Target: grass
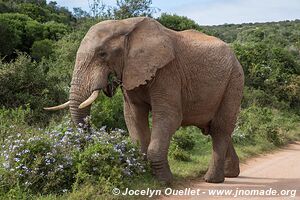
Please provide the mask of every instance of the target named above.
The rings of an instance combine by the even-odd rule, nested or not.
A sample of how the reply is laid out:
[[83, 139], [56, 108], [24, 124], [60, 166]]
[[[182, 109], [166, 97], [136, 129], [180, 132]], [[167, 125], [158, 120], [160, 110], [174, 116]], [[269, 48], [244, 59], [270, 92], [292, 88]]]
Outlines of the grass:
[[[195, 143], [196, 141], [195, 147], [189, 152], [191, 160], [187, 162], [180, 161], [170, 158], [169, 163], [174, 176], [174, 181], [171, 187], [174, 188], [179, 188], [189, 184], [189, 181], [194, 181], [201, 178], [205, 173], [208, 168], [209, 163], [211, 156], [212, 145], [209, 137], [201, 134], [200, 130], [192, 132]], [[262, 139], [257, 141], [255, 145], [251, 144], [243, 145], [235, 145], [236, 150], [242, 163], [246, 161], [247, 159], [276, 150], [280, 147], [287, 144], [292, 141], [300, 140], [300, 126], [294, 129], [287, 132], [286, 137], [287, 138], [286, 143], [281, 146], [277, 146], [267, 141]], [[132, 185], [128, 186], [131, 189], [145, 189], [149, 188], [154, 189], [163, 189], [167, 187], [159, 184], [150, 174], [140, 178], [138, 178], [132, 181]], [[97, 199], [129, 199], [127, 200], [136, 199], [147, 199], [147, 196], [113, 196], [109, 195], [105, 197], [101, 196], [94, 197]], [[74, 193], [68, 196], [69, 199], [81, 199], [81, 193], [91, 192], [93, 187], [91, 187]]]
[[[212, 145], [210, 139], [206, 136], [204, 136], [199, 133], [195, 132], [194, 134], [194, 138], [196, 142], [195, 148], [190, 152], [191, 160], [190, 162], [184, 162], [176, 160], [171, 159], [170, 162], [171, 169], [174, 175], [177, 185], [182, 180], [199, 178], [203, 176], [208, 168], [211, 155]], [[251, 144], [244, 145], [234, 144], [237, 153], [240, 159], [241, 163], [244, 163], [247, 159], [276, 150], [285, 145], [293, 141], [300, 140], [300, 126], [287, 132], [286, 137], [286, 142], [280, 146], [276, 146], [272, 143], [268, 141], [263, 139], [257, 140], [257, 143], [255, 145]]]
[[[241, 161], [244, 162], [249, 158], [275, 150], [291, 141], [300, 140], [300, 125], [296, 126], [299, 118], [295, 116], [291, 117], [283, 113], [261, 112], [261, 109], [249, 109], [241, 114], [242, 123], [237, 125], [238, 129], [234, 135], [235, 147]], [[211, 138], [202, 134], [200, 130], [194, 127], [189, 127], [180, 130], [176, 133], [177, 139], [184, 143], [183, 148], [184, 153], [188, 155], [188, 159], [184, 161], [180, 160], [180, 157], [176, 157], [172, 156], [172, 149], [169, 155], [169, 163], [174, 176], [174, 181], [170, 187], [175, 188], [186, 187], [190, 181], [197, 181], [204, 175], [208, 167], [211, 156], [212, 147]], [[147, 196], [113, 196], [110, 192], [102, 193], [100, 184], [83, 183], [81, 186], [73, 190], [62, 195], [48, 194], [50, 195], [33, 195], [23, 190], [19, 187], [15, 187], [10, 190], [10, 194], [0, 195], [0, 199], [28, 199], [51, 200], [62, 200], [67, 199], [71, 200], [92, 199], [104, 200], [123, 199], [127, 200], [136, 199], [147, 199]], [[155, 180], [148, 170], [148, 172], [134, 178], [125, 186], [130, 189], [137, 190], [148, 189], [164, 189], [166, 187]], [[275, 132], [277, 140], [271, 140], [268, 136], [268, 131]], [[19, 122], [19, 126], [15, 127], [14, 133], [23, 124]], [[170, 150], [177, 143], [173, 139]], [[189, 148], [189, 145], [194, 145], [193, 149]], [[1, 135], [4, 139], [5, 134]], [[10, 126], [1, 126], [8, 128]], [[33, 134], [30, 130], [28, 133]]]

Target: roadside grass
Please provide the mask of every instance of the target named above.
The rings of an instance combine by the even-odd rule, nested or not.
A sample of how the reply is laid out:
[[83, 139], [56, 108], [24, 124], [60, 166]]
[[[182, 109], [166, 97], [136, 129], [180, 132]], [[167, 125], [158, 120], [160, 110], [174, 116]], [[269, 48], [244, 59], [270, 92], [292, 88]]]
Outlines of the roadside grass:
[[[248, 159], [248, 158], [266, 153], [279, 148], [293, 141], [300, 140], [300, 135], [299, 116], [286, 112], [253, 106], [242, 110], [242, 111], [235, 130], [233, 134], [234, 145], [242, 163]], [[122, 193], [126, 187], [133, 190], [159, 189], [163, 189], [167, 187], [179, 188], [190, 181], [199, 180], [205, 173], [208, 167], [211, 156], [212, 146], [210, 136], [203, 135], [199, 129], [195, 127], [180, 128], [172, 138], [170, 149], [169, 158], [169, 163], [174, 176], [174, 181], [171, 186], [162, 185], [154, 179], [149, 169], [143, 174], [135, 176], [126, 183], [123, 188], [120, 188]], [[102, 191], [106, 182], [100, 181], [96, 182], [85, 181], [78, 187], [73, 186], [71, 190], [63, 194], [33, 194], [24, 190], [21, 186], [17, 185], [10, 189], [8, 193], [0, 193], [0, 199], [25, 199], [52, 200], [62, 200], [67, 199], [71, 200], [92, 199], [104, 200], [139, 199], [148, 199], [147, 196], [123, 195], [119, 195], [113, 196], [111, 190]], [[39, 135], [42, 130], [36, 132], [33, 128], [26, 130], [26, 126], [23, 122], [24, 115], [17, 115], [19, 120], [17, 123], [20, 126], [10, 126], [11, 122], [2, 121], [2, 127], [1, 138], [2, 142], [7, 136], [6, 131], [12, 132], [26, 132], [21, 137], [26, 138], [35, 134]], [[3, 177], [9, 182], [12, 177]], [[9, 119], [7, 114], [5, 119]], [[64, 125], [61, 130], [65, 130]], [[11, 118], [16, 118], [12, 115]]]
[[[201, 134], [199, 129], [199, 131], [193, 131], [193, 136], [196, 143], [195, 147], [190, 153], [191, 160], [188, 162], [180, 161], [173, 159], [169, 159], [171, 169], [175, 177], [177, 183], [185, 179], [196, 179], [201, 177], [204, 175], [208, 168], [211, 157], [212, 145], [209, 136], [205, 136]], [[250, 144], [252, 143], [242, 145], [240, 144], [234, 144], [237, 153], [242, 164], [249, 158], [272, 152], [272, 151], [277, 150], [281, 147], [290, 143], [291, 142], [300, 140], [300, 126], [296, 126], [296, 127], [290, 130], [285, 133], [285, 141], [282, 145], [277, 146], [272, 143], [264, 138], [260, 138], [256, 139], [255, 144]]]
[[[174, 181], [172, 185], [168, 186], [162, 185], [155, 180], [150, 174], [137, 178], [127, 187], [130, 189], [137, 190], [146, 190], [147, 188], [156, 189], [164, 189], [167, 187], [177, 188], [181, 188], [185, 182], [187, 183], [192, 180], [202, 179], [201, 178], [205, 173], [208, 168], [209, 163], [211, 156], [212, 144], [209, 136], [204, 136], [200, 131], [194, 128], [192, 134], [195, 142], [195, 146], [189, 153], [190, 157], [190, 161], [181, 161], [174, 159], [170, 156], [169, 161], [170, 166], [174, 176]], [[300, 126], [294, 129], [289, 131], [286, 135], [287, 138], [286, 143], [279, 146], [276, 146], [268, 141], [261, 139], [257, 141], [255, 145], [252, 144], [242, 145], [235, 144], [235, 147], [241, 161], [241, 163], [245, 162], [249, 158], [270, 152], [279, 148], [287, 144], [292, 141], [300, 140]], [[148, 196], [126, 196], [118, 195], [120, 196], [115, 196], [108, 194], [108, 196], [100, 196], [94, 195], [96, 190], [95, 189], [96, 186], [90, 186], [92, 187], [82, 188], [82, 190], [73, 192], [69, 196], [65, 196], [69, 199], [76, 200], [82, 199], [87, 197], [87, 193], [91, 193], [93, 197], [90, 199], [100, 199], [98, 200], [107, 199], [124, 199], [128, 200], [135, 199], [148, 199]]]
[[[211, 156], [212, 146], [211, 141], [208, 137], [203, 135], [200, 133], [194, 132], [194, 138], [196, 142], [195, 148], [189, 152], [191, 156], [191, 161], [187, 162], [180, 161], [172, 159], [169, 160], [171, 169], [175, 176], [176, 180], [179, 180], [192, 178], [198, 178], [204, 175], [208, 168]], [[286, 140], [284, 144], [277, 146], [270, 142], [261, 138], [254, 144], [256, 145], [250, 144], [242, 145], [238, 144], [234, 144], [237, 153], [239, 157], [241, 163], [245, 162], [248, 159], [252, 157], [271, 152], [271, 151], [276, 150], [285, 145], [291, 142], [300, 140], [300, 125], [291, 130], [286, 133]]]
[[[194, 180], [200, 179], [205, 173], [208, 168], [209, 163], [211, 156], [212, 146], [210, 137], [202, 134], [200, 130], [194, 127], [190, 127], [187, 129], [192, 129], [192, 131], [187, 131], [192, 134], [193, 141], [195, 141], [195, 145], [193, 149], [188, 152], [190, 156], [190, 161], [182, 161], [174, 159], [170, 154], [169, 159], [169, 163], [174, 176], [174, 181], [172, 185], [168, 186], [162, 185], [155, 180], [152, 175], [148, 173], [144, 176], [138, 177], [131, 182], [128, 188], [134, 190], [146, 190], [147, 188], [154, 189], [164, 189], [167, 187], [178, 188], [182, 187], [184, 183], [188, 183], [189, 181]], [[300, 140], [300, 126], [298, 126], [286, 132], [285, 137], [285, 143], [278, 146], [263, 138], [259, 137], [256, 139], [255, 144], [251, 143], [247, 144], [236, 144], [234, 145], [239, 156], [241, 163], [252, 157], [271, 152], [271, 151], [276, 150], [292, 141]], [[148, 196], [121, 196], [123, 195], [115, 196], [109, 194], [106, 196], [101, 195], [99, 196], [95, 195], [96, 190], [94, 189], [98, 186], [90, 186], [74, 192], [65, 197], [73, 200], [82, 199], [88, 197], [88, 192], [93, 197], [89, 199], [100, 199], [98, 200], [107, 199], [124, 199], [128, 200], [135, 199], [148, 199]], [[186, 129], [182, 129], [184, 130], [179, 131], [186, 131]]]

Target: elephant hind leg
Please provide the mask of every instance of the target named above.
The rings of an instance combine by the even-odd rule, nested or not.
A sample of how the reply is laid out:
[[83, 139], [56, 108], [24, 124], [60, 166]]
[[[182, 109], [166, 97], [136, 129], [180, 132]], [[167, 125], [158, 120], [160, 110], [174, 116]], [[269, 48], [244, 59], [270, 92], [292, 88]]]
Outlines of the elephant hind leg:
[[230, 140], [227, 151], [226, 156], [224, 169], [224, 173], [225, 177], [233, 178], [238, 176], [240, 172], [239, 164], [239, 160], [238, 155], [237, 155], [231, 140]]
[[214, 182], [216, 183], [224, 181], [224, 177], [227, 176], [233, 177], [239, 175], [239, 161], [231, 141], [231, 135], [234, 129], [237, 117], [240, 107], [241, 97], [242, 99], [243, 79], [242, 74], [237, 71], [234, 71], [228, 85], [218, 111], [215, 116], [213, 120], [211, 121], [209, 133], [212, 137], [213, 149], [212, 157], [209, 169], [206, 174], [204, 178], [207, 182]]
[[204, 177], [205, 181], [208, 182], [215, 183], [219, 183], [224, 182], [225, 177], [224, 173], [225, 159], [230, 139], [230, 135], [228, 134], [224, 134], [221, 129], [216, 129], [216, 128], [212, 126], [210, 130], [210, 134], [212, 138], [212, 142], [213, 146], [212, 156], [208, 171], [206, 173]]

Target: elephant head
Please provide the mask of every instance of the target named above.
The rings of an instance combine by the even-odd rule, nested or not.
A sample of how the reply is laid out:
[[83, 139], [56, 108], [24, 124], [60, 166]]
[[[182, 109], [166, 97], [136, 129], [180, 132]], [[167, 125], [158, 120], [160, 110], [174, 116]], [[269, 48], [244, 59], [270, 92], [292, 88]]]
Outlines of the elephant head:
[[[77, 52], [75, 65], [73, 73], [69, 98], [68, 102], [59, 106], [49, 108], [45, 108], [49, 110], [54, 110], [69, 107], [72, 119], [76, 124], [80, 123], [89, 113], [92, 102], [96, 99], [101, 89], [108, 96], [113, 96], [116, 84], [120, 84], [126, 90], [131, 90], [141, 85], [146, 84], [146, 81], [152, 79], [158, 69], [164, 66], [174, 59], [174, 54], [171, 40], [168, 36], [165, 28], [153, 19], [140, 17], [122, 20], [110, 20], [101, 22], [91, 27], [83, 39]], [[110, 75], [114, 75], [117, 80], [110, 84], [108, 80]]]

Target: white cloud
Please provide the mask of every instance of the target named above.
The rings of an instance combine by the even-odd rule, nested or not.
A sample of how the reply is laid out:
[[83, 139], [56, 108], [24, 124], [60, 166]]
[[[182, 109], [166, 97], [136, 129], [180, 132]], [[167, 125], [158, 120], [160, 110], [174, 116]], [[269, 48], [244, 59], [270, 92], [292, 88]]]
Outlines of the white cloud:
[[[89, 9], [89, 2], [91, 3], [94, 1], [92, 0], [53, 0], [57, 2], [59, 6], [63, 6], [68, 8], [71, 12], [72, 11], [74, 7], [79, 7], [83, 9], [84, 10], [88, 11]], [[107, 5], [111, 5], [115, 4], [116, 1], [114, 0], [103, 0], [102, 2]], [[52, 0], [47, 0], [47, 2], [51, 1]]]
[[[179, 15], [187, 16], [202, 25], [206, 25], [230, 23], [260, 22], [300, 19], [300, 0], [175, 0], [153, 0], [153, 6], [161, 9], [161, 12], [175, 13]], [[58, 5], [68, 7], [70, 11], [75, 7], [80, 7], [84, 10], [89, 11], [88, 0], [61, 0], [57, 0]], [[103, 4], [114, 5], [116, 1], [114, 0], [103, 0]], [[159, 16], [158, 12], [155, 16]], [[94, 0], [89, 0], [91, 2]]]
[[300, 0], [233, 0], [235, 1], [220, 2], [216, 2], [206, 6], [202, 4], [196, 4], [183, 7], [177, 7], [172, 11], [178, 14], [186, 16], [196, 21], [200, 24], [204, 25], [206, 24], [210, 25], [215, 24], [234, 23], [257, 22], [277, 21], [284, 20], [288, 20], [300, 18]]

